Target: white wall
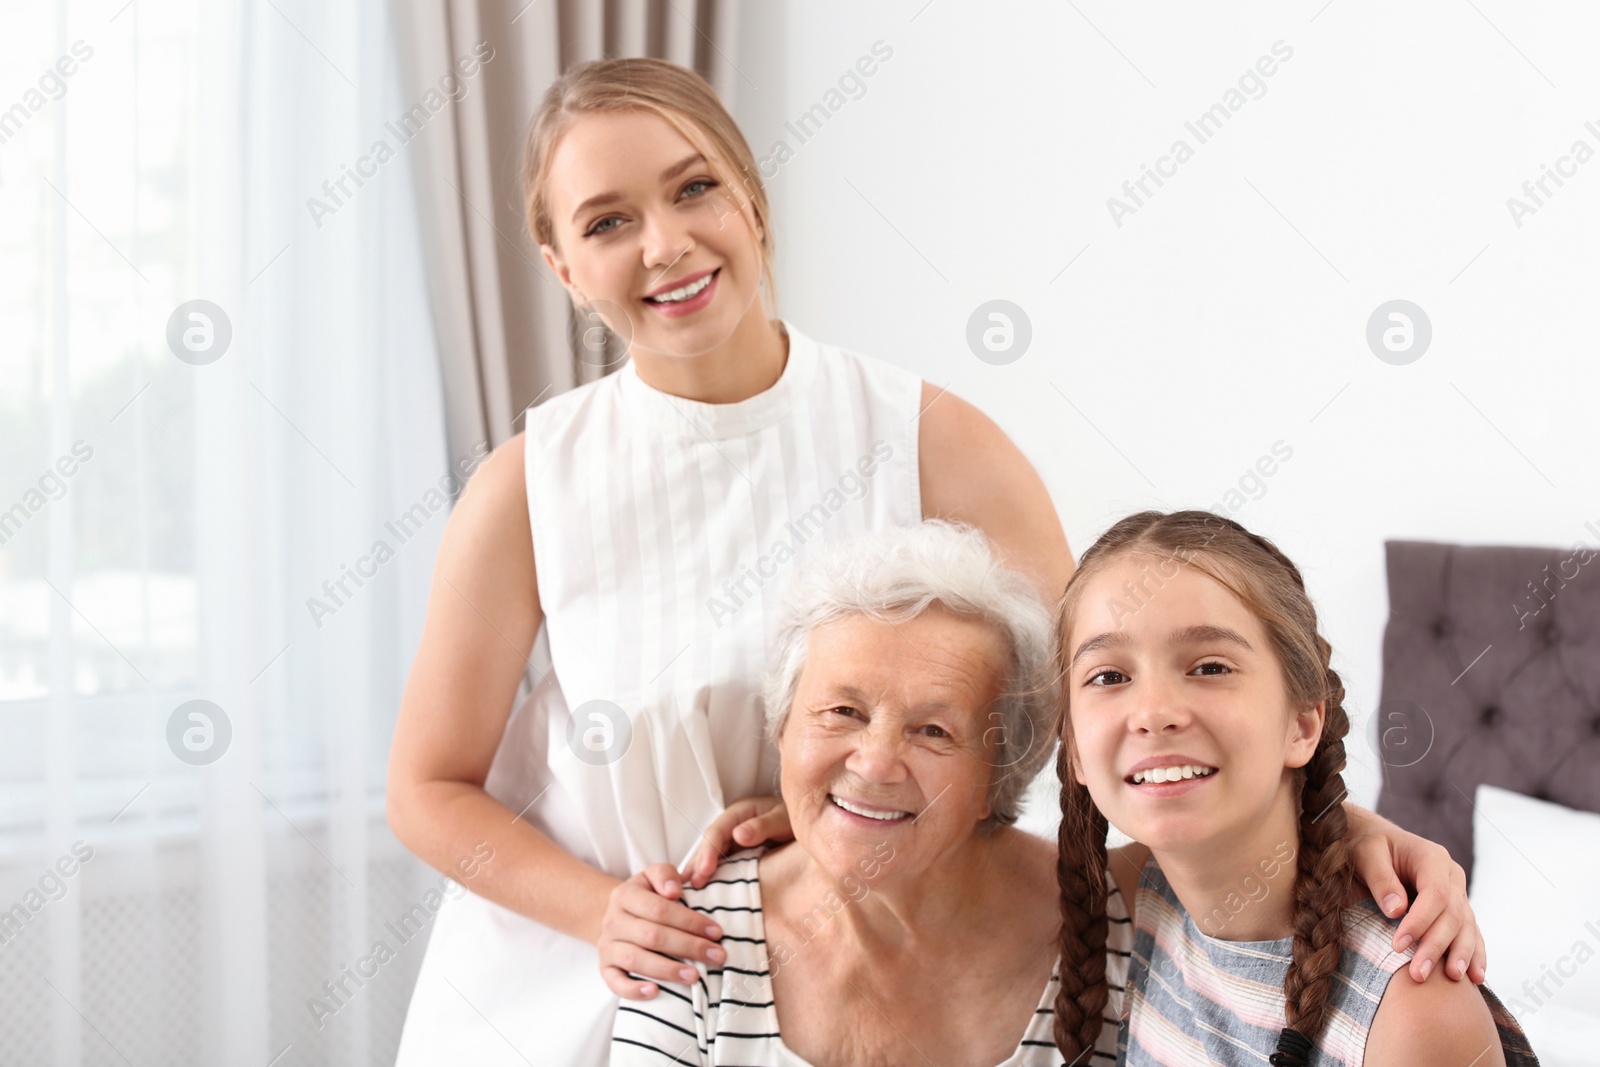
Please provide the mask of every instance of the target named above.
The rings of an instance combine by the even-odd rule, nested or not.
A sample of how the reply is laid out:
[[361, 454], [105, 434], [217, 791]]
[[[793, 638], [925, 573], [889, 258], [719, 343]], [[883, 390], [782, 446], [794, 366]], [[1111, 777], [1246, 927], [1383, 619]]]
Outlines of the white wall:
[[[1600, 393], [1593, 325], [1600, 158], [1583, 165], [1517, 226], [1506, 201], [1581, 140], [1600, 152], [1600, 80], [1587, 49], [1600, 30], [1600, 10], [1577, 4], [1306, 2], [1121, 7], [1098, 0], [994, 4], [941, 0], [867, 4], [810, 0], [745, 8], [736, 111], [759, 158], [783, 137], [795, 154], [770, 181], [778, 230], [782, 312], [808, 333], [908, 367], [986, 409], [1016, 439], [1044, 476], [1077, 553], [1117, 517], [1145, 507], [1210, 506], [1280, 439], [1294, 455], [1235, 516], [1278, 542], [1304, 569], [1350, 692], [1352, 796], [1370, 806], [1379, 787], [1370, 716], [1379, 696], [1386, 538], [1570, 546], [1600, 514], [1593, 411]], [[1400, 297], [1421, 305], [1434, 326], [1431, 348], [1411, 365], [1381, 363], [1365, 342], [1366, 321], [1379, 304]], [[1016, 302], [1032, 322], [1032, 347], [1010, 366], [980, 362], [965, 343], [968, 315], [993, 297]], [[785, 129], [881, 39], [894, 54], [804, 145]], [[1293, 53], [1205, 144], [1185, 129], [1281, 40]], [[1106, 201], [1183, 138], [1195, 154], [1118, 227]]]

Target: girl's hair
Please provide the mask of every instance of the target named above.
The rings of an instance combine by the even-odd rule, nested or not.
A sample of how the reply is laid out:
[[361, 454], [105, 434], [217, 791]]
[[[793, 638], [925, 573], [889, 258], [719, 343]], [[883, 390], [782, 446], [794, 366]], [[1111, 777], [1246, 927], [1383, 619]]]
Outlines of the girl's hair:
[[1067, 1063], [1087, 1063], [1100, 1031], [1107, 998], [1105, 967], [1106, 915], [1106, 820], [1072, 772], [1074, 745], [1070, 711], [1072, 686], [1067, 680], [1071, 628], [1087, 584], [1117, 558], [1132, 553], [1160, 561], [1156, 578], [1171, 577], [1165, 565], [1192, 566], [1232, 592], [1262, 624], [1285, 677], [1286, 695], [1296, 708], [1326, 701], [1326, 717], [1313, 756], [1300, 771], [1299, 847], [1294, 892], [1292, 961], [1285, 982], [1287, 1025], [1316, 1041], [1327, 1017], [1333, 978], [1339, 967], [1344, 909], [1354, 887], [1341, 773], [1348, 719], [1342, 705], [1345, 688], [1330, 664], [1331, 647], [1318, 631], [1317, 616], [1297, 567], [1270, 541], [1213, 512], [1188, 510], [1171, 513], [1144, 511], [1117, 522], [1085, 553], [1064, 594], [1058, 614], [1057, 653], [1063, 680], [1063, 739], [1058, 762], [1062, 807], [1058, 872], [1062, 901], [1060, 987], [1055, 1006], [1055, 1039]]
[[649, 112], [663, 119], [699, 150], [732, 197], [752, 234], [761, 234], [756, 245], [768, 291], [775, 300], [776, 289], [772, 272], [774, 241], [766, 192], [753, 155], [745, 139], [709, 84], [692, 70], [655, 58], [618, 58], [582, 63], [565, 72], [547, 91], [529, 126], [521, 173], [529, 231], [537, 243], [556, 245], [546, 192], [550, 165], [561, 136], [585, 113]]

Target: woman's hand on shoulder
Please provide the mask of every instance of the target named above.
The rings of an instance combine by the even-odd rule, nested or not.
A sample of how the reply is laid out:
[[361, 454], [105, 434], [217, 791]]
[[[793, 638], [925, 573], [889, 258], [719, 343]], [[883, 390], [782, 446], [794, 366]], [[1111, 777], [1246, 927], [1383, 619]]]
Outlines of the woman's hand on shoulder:
[[[1466, 873], [1443, 846], [1409, 832], [1368, 810], [1346, 802], [1344, 806], [1350, 826], [1352, 861], [1358, 877], [1389, 918], [1405, 917], [1395, 932], [1393, 947], [1398, 951], [1417, 943], [1409, 973], [1416, 982], [1424, 982], [1442, 960], [1445, 975], [1456, 982], [1465, 977], [1478, 984], [1486, 978], [1486, 950], [1469, 901]], [[1407, 886], [1416, 889], [1416, 899], [1408, 903]]]
[[723, 858], [736, 848], [751, 847], [766, 841], [788, 841], [794, 839], [786, 807], [781, 798], [773, 796], [756, 796], [737, 801], [715, 819], [704, 832], [700, 848], [685, 869], [685, 875], [690, 885], [697, 888], [703, 887]]
[[717, 964], [727, 959], [724, 951], [713, 942], [721, 937], [722, 930], [704, 915], [682, 904], [683, 878], [671, 864], [655, 864], [617, 885], [609, 897], [597, 942], [603, 979], [614, 994], [626, 999], [650, 999], [659, 991], [656, 982], [694, 983], [698, 971], [683, 961], [692, 959]]
[[1060, 521], [1043, 481], [1016, 444], [992, 419], [967, 401], [925, 382], [922, 389], [922, 413], [919, 419], [919, 472], [924, 519], [938, 518], [966, 523], [982, 530], [1010, 564], [1033, 577], [1046, 604], [1054, 605], [1075, 568]]

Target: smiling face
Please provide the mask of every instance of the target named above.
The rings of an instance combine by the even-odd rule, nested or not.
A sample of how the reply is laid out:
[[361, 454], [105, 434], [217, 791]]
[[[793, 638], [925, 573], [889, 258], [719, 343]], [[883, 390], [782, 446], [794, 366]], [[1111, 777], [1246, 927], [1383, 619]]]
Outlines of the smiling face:
[[1197, 568], [1169, 559], [1155, 569], [1162, 581], [1150, 592], [1150, 558], [1130, 553], [1111, 559], [1082, 589], [1066, 644], [1071, 663], [1065, 680], [1076, 756], [1074, 771], [1110, 822], [1161, 855], [1224, 848], [1294, 825], [1295, 769], [1309, 761], [1321, 728], [1321, 705], [1296, 709], [1287, 695], [1283, 673], [1263, 624], [1230, 590]]
[[783, 795], [798, 843], [829, 873], [840, 880], [885, 841], [893, 848], [894, 862], [885, 877], [912, 879], [971, 843], [990, 809], [987, 800], [991, 776], [992, 704], [1000, 695], [1009, 656], [1003, 641], [986, 623], [934, 606], [911, 620], [891, 623], [854, 615], [812, 629], [794, 699], [779, 738]]
[[[614, 332], [630, 339], [633, 350], [670, 356], [697, 356], [725, 343], [749, 314], [766, 321], [758, 296], [762, 267], [757, 238], [739, 209], [737, 189], [729, 189], [717, 175], [735, 173], [722, 159], [710, 159], [663, 118], [646, 110], [582, 113], [560, 137], [550, 161], [546, 188], [554, 242], [541, 247], [547, 263], [577, 303], [597, 303]], [[628, 322], [610, 322], [616, 313], [608, 305], [620, 310]]]

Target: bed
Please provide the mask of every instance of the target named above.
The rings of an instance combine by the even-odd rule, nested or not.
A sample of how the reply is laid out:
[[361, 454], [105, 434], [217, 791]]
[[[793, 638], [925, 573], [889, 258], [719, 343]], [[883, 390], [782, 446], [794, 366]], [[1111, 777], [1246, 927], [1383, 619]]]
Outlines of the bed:
[[1390, 611], [1384, 637], [1382, 690], [1372, 740], [1383, 761], [1379, 813], [1446, 846], [1469, 873], [1472, 900], [1489, 948], [1489, 984], [1519, 1019], [1545, 1067], [1600, 1064], [1600, 560], [1592, 550], [1470, 546], [1395, 540], [1386, 545]]

